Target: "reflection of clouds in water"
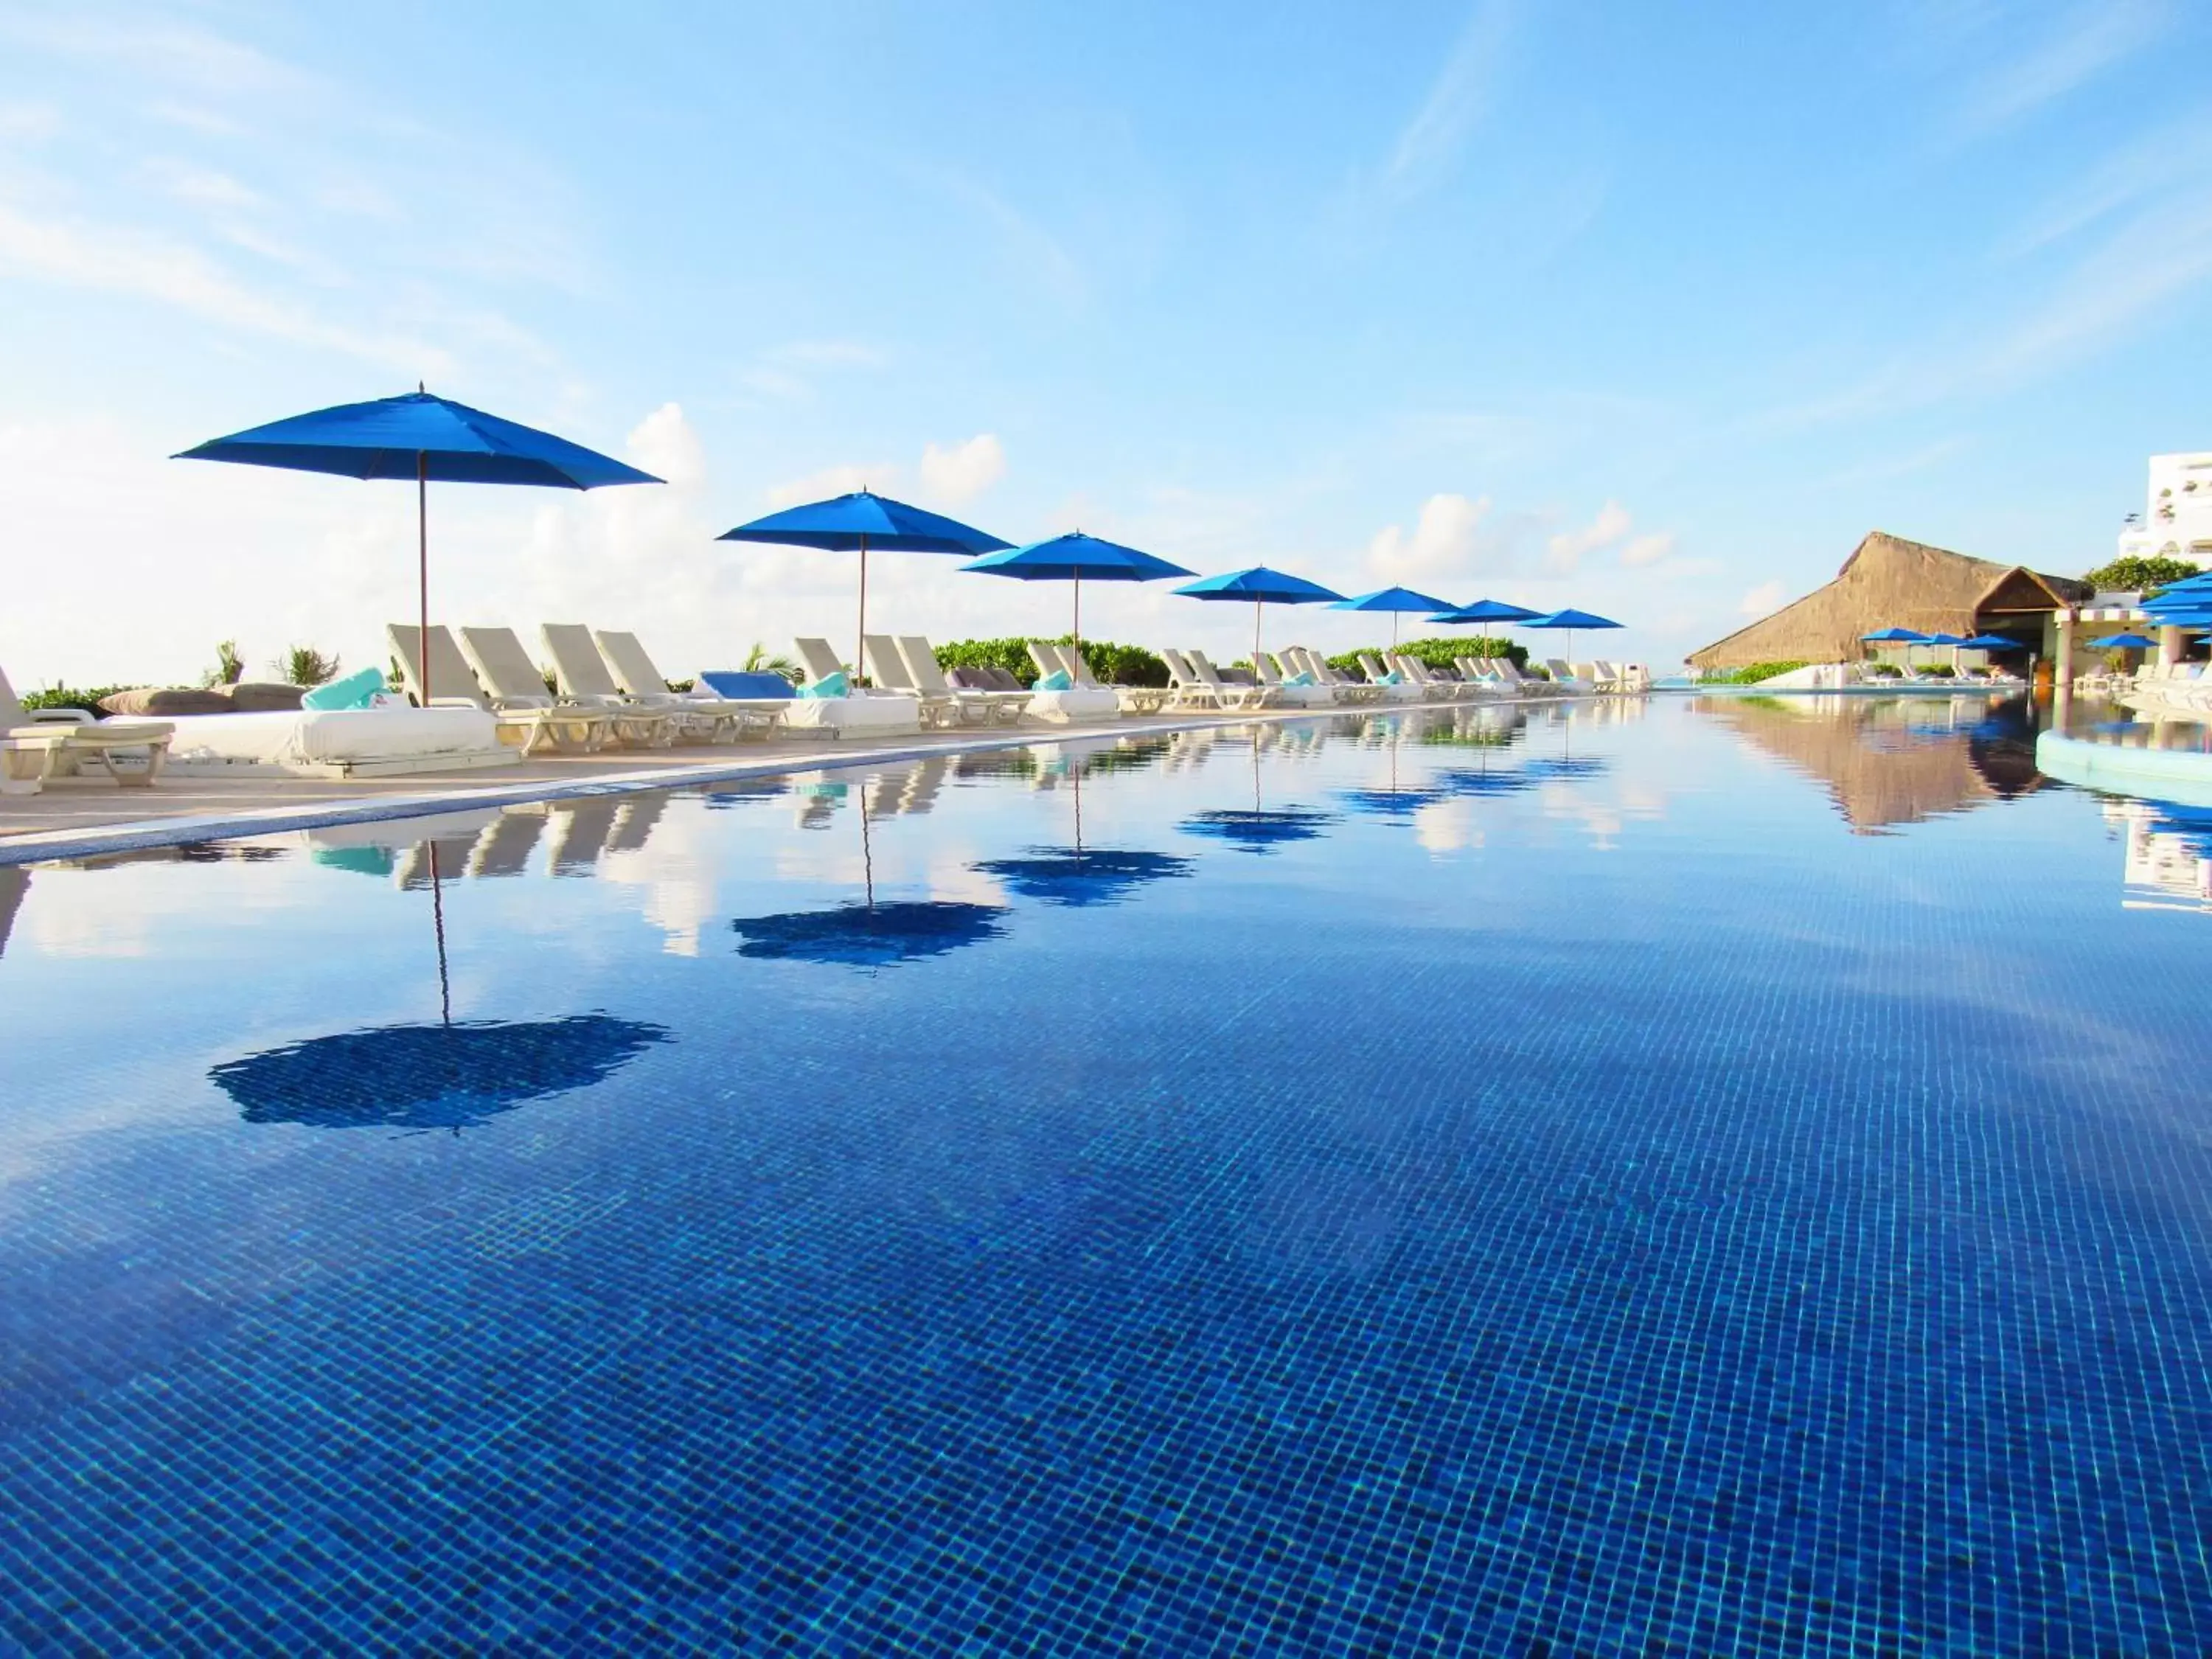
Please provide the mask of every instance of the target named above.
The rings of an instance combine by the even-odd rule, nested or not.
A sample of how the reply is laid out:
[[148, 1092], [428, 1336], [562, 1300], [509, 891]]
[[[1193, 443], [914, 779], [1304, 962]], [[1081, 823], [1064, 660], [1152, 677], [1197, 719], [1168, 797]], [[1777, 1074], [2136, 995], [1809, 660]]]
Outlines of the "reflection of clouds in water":
[[1540, 787], [1538, 797], [1546, 817], [1581, 824], [1589, 836], [1592, 846], [1598, 850], [1614, 850], [1623, 823], [1623, 815], [1609, 802], [1591, 799], [1584, 789], [1564, 783], [1547, 783]]
[[933, 900], [956, 901], [992, 906], [1004, 906], [1008, 899], [1002, 884], [990, 874], [971, 866], [972, 851], [958, 853], [941, 852], [931, 859], [926, 875], [927, 895]]
[[1432, 854], [1443, 854], [1483, 847], [1486, 836], [1473, 801], [1449, 799], [1424, 805], [1412, 816], [1418, 844]]
[[643, 847], [605, 854], [597, 866], [601, 877], [614, 884], [641, 890], [643, 919], [662, 933], [664, 952], [689, 957], [699, 955], [702, 927], [720, 922], [716, 872], [720, 835], [702, 813], [689, 812], [661, 818]]
[[37, 900], [27, 902], [16, 932], [45, 956], [88, 959], [144, 957], [151, 953], [152, 915], [125, 902], [105, 902], [110, 896], [89, 891], [74, 883], [42, 882]]

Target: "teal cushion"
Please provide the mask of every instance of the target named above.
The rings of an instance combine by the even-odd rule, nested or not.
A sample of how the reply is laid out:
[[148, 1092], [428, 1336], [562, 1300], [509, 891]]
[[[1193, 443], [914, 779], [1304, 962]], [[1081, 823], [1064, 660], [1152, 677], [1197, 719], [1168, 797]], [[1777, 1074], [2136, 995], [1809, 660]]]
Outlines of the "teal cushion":
[[1034, 689], [1039, 691], [1063, 691], [1072, 689], [1073, 684], [1071, 677], [1067, 672], [1061, 670], [1045, 676], [1037, 680]]
[[312, 689], [301, 697], [301, 708], [321, 711], [369, 708], [372, 698], [387, 688], [384, 672], [377, 668], [365, 668], [351, 675]]
[[1397, 685], [1402, 683], [1401, 678], [1395, 671], [1386, 673], [1379, 683], [1384, 685]]
[[1287, 685], [1297, 687], [1309, 687], [1317, 684], [1310, 672], [1301, 672], [1285, 682]]
[[840, 670], [799, 689], [796, 694], [800, 698], [821, 700], [842, 699], [849, 694], [849, 680], [846, 672]]

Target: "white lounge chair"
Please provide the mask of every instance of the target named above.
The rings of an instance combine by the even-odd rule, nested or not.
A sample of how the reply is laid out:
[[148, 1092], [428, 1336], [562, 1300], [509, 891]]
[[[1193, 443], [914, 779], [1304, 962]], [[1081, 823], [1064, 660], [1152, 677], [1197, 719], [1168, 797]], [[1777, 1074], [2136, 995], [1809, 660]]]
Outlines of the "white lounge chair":
[[473, 708], [493, 715], [497, 740], [528, 755], [549, 750], [593, 753], [605, 739], [605, 718], [586, 710], [558, 708], [539, 684], [539, 695], [526, 704], [507, 704], [480, 685], [448, 629], [434, 624], [428, 632], [429, 686], [420, 684], [421, 630], [416, 624], [393, 623], [386, 625], [387, 645], [406, 688], [422, 708]]
[[1545, 659], [1543, 664], [1555, 685], [1568, 690], [1589, 690], [1586, 683], [1576, 674], [1571, 665], [1564, 659]]
[[1376, 703], [1382, 699], [1380, 689], [1349, 677], [1329, 664], [1317, 650], [1310, 647], [1291, 647], [1293, 659], [1319, 684], [1329, 688], [1340, 703], [1354, 706]]
[[1222, 701], [1224, 706], [1239, 709], [1254, 709], [1268, 706], [1279, 701], [1267, 687], [1257, 684], [1245, 685], [1226, 682], [1202, 650], [1189, 647], [1183, 654], [1201, 682], [1210, 687]]
[[633, 714], [565, 702], [547, 689], [542, 672], [510, 628], [463, 627], [459, 631], [459, 646], [480, 684], [501, 710], [538, 708], [566, 712], [573, 718], [597, 721], [596, 738], [586, 739], [579, 728], [568, 728], [562, 733], [565, 741], [588, 742], [593, 749], [612, 743], [664, 747], [672, 740], [672, 724], [666, 716], [638, 712]]
[[963, 717], [962, 707], [948, 689], [940, 692], [926, 691], [915, 681], [893, 636], [869, 634], [862, 638], [862, 653], [867, 673], [876, 688], [914, 696], [923, 726], [944, 728], [957, 724]]
[[[82, 710], [42, 710], [34, 715], [24, 708], [3, 674], [0, 675], [0, 782], [9, 793], [36, 793], [46, 781], [80, 775], [83, 762], [94, 761], [119, 786], [149, 787], [159, 778], [175, 729], [173, 721], [95, 718]], [[143, 755], [144, 766], [118, 767], [118, 756], [134, 759]]]
[[1160, 653], [1170, 673], [1170, 706], [1182, 709], [1218, 709], [1225, 705], [1220, 692], [1206, 684], [1180, 651], [1168, 647]]
[[594, 629], [591, 636], [616, 684], [628, 699], [647, 706], [668, 708], [690, 720], [707, 722], [713, 735], [742, 736], [750, 731], [771, 737], [782, 724], [788, 708], [789, 698], [732, 698], [719, 696], [701, 687], [684, 692], [670, 691], [667, 681], [633, 632]]
[[922, 691], [952, 696], [957, 701], [963, 718], [1006, 724], [1017, 723], [1030, 701], [1028, 692], [981, 690], [951, 686], [927, 636], [897, 636], [897, 647], [911, 677]]
[[1424, 696], [1423, 688], [1402, 676], [1396, 675], [1373, 653], [1359, 653], [1356, 659], [1369, 684], [1377, 688], [1381, 700], [1387, 702], [1412, 702], [1420, 701]]
[[1274, 699], [1286, 706], [1298, 708], [1333, 707], [1337, 699], [1332, 690], [1317, 683], [1300, 684], [1291, 683], [1305, 672], [1294, 666], [1285, 674], [1277, 657], [1263, 652], [1255, 657], [1255, 672], [1262, 686], [1273, 693]]
[[1072, 643], [1049, 646], [1076, 687], [1107, 692], [1115, 696], [1121, 713], [1152, 714], [1158, 712], [1168, 699], [1168, 688], [1106, 684], [1097, 678], [1081, 649]]
[[668, 696], [648, 702], [625, 696], [589, 630], [584, 624], [541, 624], [541, 640], [553, 663], [557, 692], [565, 702], [608, 714], [619, 738], [662, 748], [684, 737], [711, 741], [723, 734], [728, 721], [672, 708]]

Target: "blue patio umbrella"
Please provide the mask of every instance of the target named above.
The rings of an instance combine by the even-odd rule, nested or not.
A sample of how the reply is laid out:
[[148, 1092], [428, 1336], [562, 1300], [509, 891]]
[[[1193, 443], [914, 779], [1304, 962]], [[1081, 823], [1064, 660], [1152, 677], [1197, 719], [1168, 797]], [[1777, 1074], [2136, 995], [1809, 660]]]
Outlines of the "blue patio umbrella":
[[656, 477], [565, 440], [417, 389], [417, 392], [310, 412], [210, 441], [173, 457], [313, 471], [362, 479], [413, 479], [418, 489], [419, 682], [427, 697], [429, 690], [427, 527], [427, 483], [430, 481], [568, 488], [581, 490], [611, 485], [661, 483]]
[[2145, 649], [2156, 647], [2156, 641], [2140, 634], [2130, 631], [2118, 633], [2094, 640], [2089, 642], [2094, 648]]
[[1012, 544], [961, 522], [864, 490], [789, 508], [735, 527], [715, 538], [860, 553], [859, 616], [854, 664], [856, 669], [864, 659], [860, 641], [865, 634], [867, 556], [870, 550], [932, 553], [970, 557], [1006, 549]]
[[1451, 611], [1451, 605], [1401, 586], [1394, 586], [1333, 602], [1330, 608], [1349, 611], [1391, 613], [1393, 619], [1393, 647], [1398, 643], [1400, 617], [1407, 612], [1430, 613]]
[[1345, 597], [1310, 580], [1260, 565], [1189, 583], [1171, 590], [1177, 594], [1206, 601], [1234, 601], [1252, 603], [1255, 607], [1255, 640], [1253, 650], [1255, 670], [1260, 649], [1261, 617], [1265, 604], [1295, 605], [1335, 602]]
[[963, 573], [990, 574], [1024, 580], [1063, 580], [1073, 583], [1073, 640], [1080, 650], [1080, 586], [1082, 580], [1142, 581], [1193, 574], [1188, 569], [1152, 555], [1077, 531], [1045, 541], [992, 553], [959, 568]]
[[1613, 629], [1624, 626], [1617, 622], [1582, 611], [1568, 608], [1528, 620], [1523, 625], [1532, 629], [1565, 629], [1568, 635], [1568, 651], [1571, 659], [1573, 632], [1577, 629]]
[[1986, 651], [2001, 650], [2027, 650], [2032, 648], [2022, 642], [1991, 634], [1980, 634], [1966, 639], [1962, 642], [1966, 647]]
[[1929, 642], [1929, 636], [1917, 630], [1899, 626], [1893, 626], [1861, 636], [1863, 641], [1871, 643], [1889, 643], [1914, 644]]

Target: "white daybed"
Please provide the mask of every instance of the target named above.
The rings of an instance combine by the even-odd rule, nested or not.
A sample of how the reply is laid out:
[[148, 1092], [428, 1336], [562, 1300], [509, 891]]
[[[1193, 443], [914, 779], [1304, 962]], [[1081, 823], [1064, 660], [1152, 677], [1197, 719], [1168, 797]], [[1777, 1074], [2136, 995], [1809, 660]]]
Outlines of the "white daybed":
[[187, 776], [263, 773], [299, 776], [346, 777], [489, 767], [517, 763], [520, 751], [498, 741], [495, 716], [474, 708], [441, 705], [426, 708], [400, 707], [179, 716], [170, 750], [170, 769]]

